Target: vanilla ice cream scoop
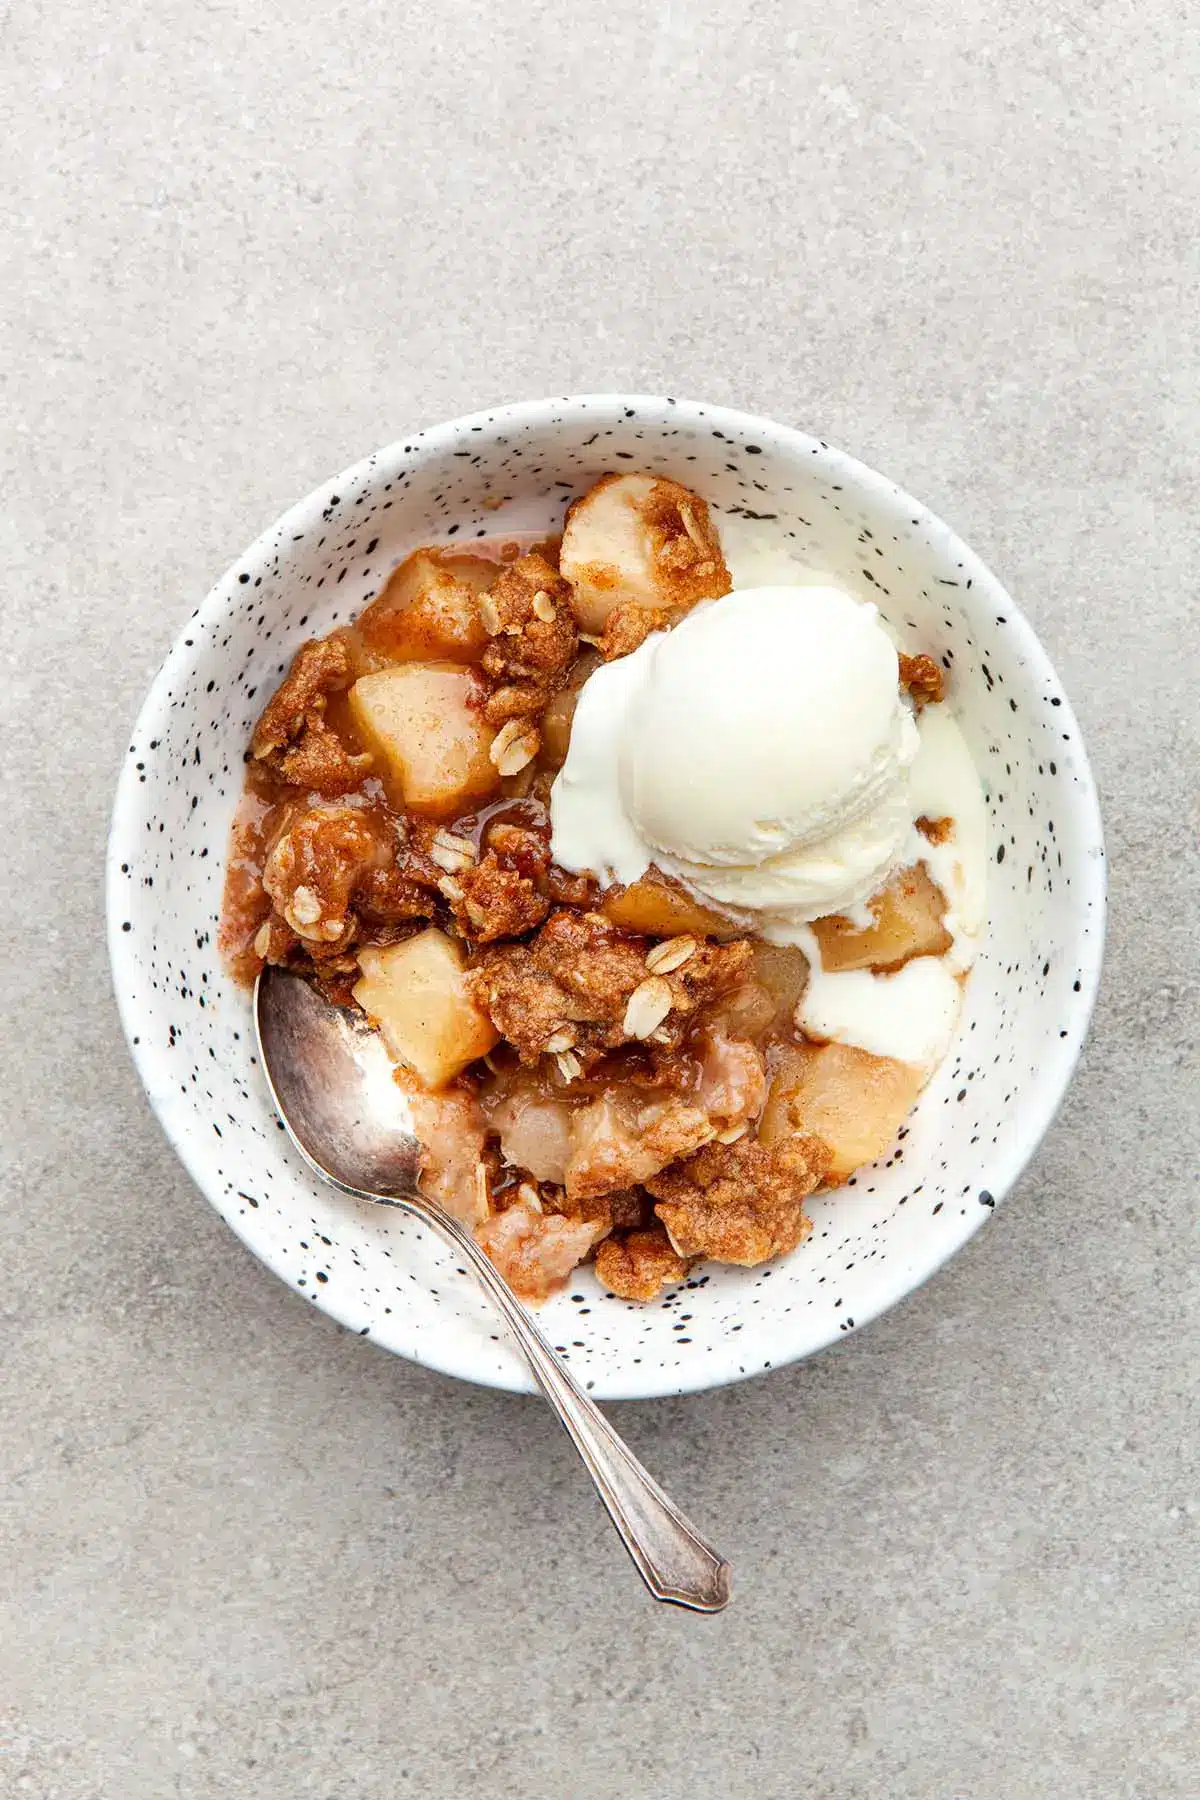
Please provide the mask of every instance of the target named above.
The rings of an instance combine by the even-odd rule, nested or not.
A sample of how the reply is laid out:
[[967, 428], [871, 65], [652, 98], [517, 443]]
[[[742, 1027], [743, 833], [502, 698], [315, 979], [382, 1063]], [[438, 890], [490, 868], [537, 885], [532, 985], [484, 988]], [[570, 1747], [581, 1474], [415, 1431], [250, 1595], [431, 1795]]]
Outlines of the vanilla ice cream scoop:
[[760, 935], [786, 942], [810, 919], [861, 905], [900, 863], [912, 826], [907, 775], [920, 743], [914, 717], [899, 691], [897, 654], [872, 605], [860, 603], [834, 586], [743, 589], [696, 608], [673, 631], [652, 636], [634, 654], [597, 669], [580, 692], [568, 757], [550, 795], [554, 856], [567, 868], [593, 870], [601, 879], [633, 882], [653, 863]]

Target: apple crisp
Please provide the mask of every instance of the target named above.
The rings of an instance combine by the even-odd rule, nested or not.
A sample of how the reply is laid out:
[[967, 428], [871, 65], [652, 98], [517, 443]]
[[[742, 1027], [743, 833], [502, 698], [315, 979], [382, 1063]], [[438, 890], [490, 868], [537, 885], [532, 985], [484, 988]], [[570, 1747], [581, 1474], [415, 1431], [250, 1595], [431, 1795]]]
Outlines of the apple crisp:
[[[221, 944], [231, 968], [247, 983], [266, 962], [304, 973], [341, 1005], [362, 1008], [386, 1040], [427, 1150], [424, 1186], [466, 1225], [523, 1298], [541, 1301], [587, 1259], [611, 1294], [642, 1303], [684, 1279], [701, 1257], [749, 1267], [790, 1251], [807, 1235], [806, 1197], [887, 1150], [924, 1079], [908, 1065], [805, 1035], [795, 1021], [811, 968], [804, 950], [761, 942], [653, 867], [629, 886], [609, 886], [554, 863], [547, 800], [568, 750], [577, 695], [591, 672], [730, 588], [730, 576], [707, 503], [675, 481], [639, 474], [606, 477], [568, 510], [561, 539], [534, 543], [482, 539], [470, 553], [428, 546], [409, 555], [355, 622], [301, 647], [254, 729], [228, 866]], [[890, 971], [947, 950], [946, 899], [919, 861], [893, 878], [861, 916], [817, 919], [812, 930], [825, 969]], [[900, 657], [900, 679], [917, 707], [942, 699], [942, 672], [928, 656]], [[930, 844], [950, 837], [951, 819], [919, 820]]]

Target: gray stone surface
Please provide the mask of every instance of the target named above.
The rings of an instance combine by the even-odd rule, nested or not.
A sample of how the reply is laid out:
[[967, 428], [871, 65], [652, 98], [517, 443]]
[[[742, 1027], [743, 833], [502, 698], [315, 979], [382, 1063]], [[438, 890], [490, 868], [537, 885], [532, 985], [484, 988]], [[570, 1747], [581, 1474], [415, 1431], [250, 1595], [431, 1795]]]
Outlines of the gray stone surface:
[[[841, 1800], [1183, 1800], [1200, 1786], [1187, 1613], [1198, 1575], [1188, 1451], [1197, 1331], [1188, 1278], [1197, 1147], [1196, 518], [1197, 32], [1183, 5], [777, 0], [482, 4], [469, 0], [350, 6], [32, 3], [0, 8], [3, 736], [3, 1211], [0, 1215], [0, 1793], [50, 1800], [720, 1797]], [[1087, 1060], [1036, 1166], [981, 1236], [908, 1305], [817, 1361], [724, 1393], [616, 1409], [622, 1429], [736, 1558], [737, 1603], [717, 1621], [655, 1611], [642, 1597], [550, 1418], [535, 1404], [456, 1386], [347, 1338], [253, 1264], [186, 1182], [146, 1110], [119, 1036], [101, 946], [101, 847], [122, 744], [149, 676], [198, 595], [256, 531], [321, 478], [407, 428], [507, 397], [638, 386], [741, 404], [812, 428], [888, 471], [947, 515], [1009, 581], [1045, 638], [1082, 715], [1105, 801], [1114, 873], [1109, 969]]]

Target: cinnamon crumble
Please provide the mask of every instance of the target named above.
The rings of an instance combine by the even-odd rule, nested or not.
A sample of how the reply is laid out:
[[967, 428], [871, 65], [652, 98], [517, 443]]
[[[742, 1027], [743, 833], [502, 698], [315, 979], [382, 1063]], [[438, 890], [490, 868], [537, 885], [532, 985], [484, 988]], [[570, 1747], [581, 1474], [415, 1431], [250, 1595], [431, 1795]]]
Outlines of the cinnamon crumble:
[[928, 704], [935, 704], [943, 701], [945, 688], [943, 671], [931, 657], [923, 654], [914, 656], [901, 653], [899, 657], [900, 684], [908, 691], [918, 711]]

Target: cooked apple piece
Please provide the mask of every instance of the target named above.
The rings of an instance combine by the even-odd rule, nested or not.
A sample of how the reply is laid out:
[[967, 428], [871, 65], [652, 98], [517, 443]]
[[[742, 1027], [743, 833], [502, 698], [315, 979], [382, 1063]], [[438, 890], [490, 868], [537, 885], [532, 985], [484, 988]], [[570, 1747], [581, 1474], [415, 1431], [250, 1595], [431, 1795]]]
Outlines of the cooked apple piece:
[[677, 1097], [640, 1103], [636, 1089], [613, 1087], [574, 1113], [571, 1124], [571, 1152], [564, 1175], [568, 1200], [584, 1199], [634, 1187], [676, 1160], [691, 1154], [714, 1135], [714, 1125], [700, 1107]]
[[637, 1096], [630, 1091], [613, 1090], [600, 1095], [572, 1116], [569, 1153], [564, 1172], [564, 1184], [571, 1198], [588, 1197], [633, 1186], [662, 1165], [653, 1152], [646, 1150], [639, 1137]]
[[740, 983], [714, 1002], [709, 1012], [709, 1019], [712, 1026], [732, 1037], [757, 1043], [779, 1022], [786, 1026], [786, 1021], [777, 1021], [778, 1008], [775, 998], [763, 983], [754, 978]]
[[541, 722], [541, 753], [544, 761], [555, 769], [561, 768], [567, 757], [573, 720], [579, 696], [579, 686], [571, 686], [554, 695], [543, 711]]
[[496, 565], [479, 558], [447, 555], [432, 551], [418, 551], [398, 566], [377, 598], [364, 611], [357, 623], [357, 635], [374, 664], [445, 659], [461, 662], [477, 662], [488, 640], [475, 596], [496, 578]]
[[460, 944], [432, 926], [397, 944], [384, 947], [365, 947], [357, 952], [361, 975], [353, 990], [354, 998], [381, 1032], [391, 1054], [419, 1077], [428, 1089], [437, 1090], [493, 1047], [499, 1037], [488, 1016], [469, 998], [463, 976], [465, 954]]
[[542, 760], [553, 768], [559, 768], [565, 763], [569, 748], [572, 725], [580, 691], [585, 681], [602, 660], [597, 651], [585, 649], [577, 657], [572, 667], [569, 684], [552, 696], [541, 716]]
[[503, 565], [490, 558], [443, 548], [433, 552], [440, 567], [456, 580], [467, 587], [476, 595], [486, 592], [493, 586]]
[[762, 1053], [747, 1039], [727, 1036], [721, 1029], [711, 1027], [699, 1034], [693, 1045], [701, 1054], [698, 1080], [690, 1097], [696, 1106], [723, 1129], [758, 1116], [766, 1098], [767, 1084]]
[[831, 1184], [841, 1183], [858, 1168], [876, 1160], [889, 1149], [924, 1085], [926, 1074], [922, 1069], [837, 1043], [806, 1044], [784, 1047], [775, 1070], [758, 1135], [769, 1148], [796, 1133], [817, 1137], [829, 1147], [832, 1157], [828, 1178]]
[[489, 1217], [488, 1193], [483, 1162], [487, 1122], [474, 1095], [458, 1090], [435, 1093], [420, 1090], [415, 1080], [406, 1083], [413, 1129], [424, 1149], [421, 1171], [421, 1189], [464, 1224], [473, 1225]]
[[527, 1171], [535, 1180], [564, 1185], [571, 1148], [572, 1108], [549, 1096], [539, 1075], [524, 1069], [483, 1096], [484, 1108], [492, 1132], [499, 1136], [501, 1153], [506, 1163]]
[[446, 662], [409, 662], [361, 677], [350, 691], [350, 715], [367, 748], [376, 756], [378, 768], [393, 804], [432, 816], [446, 816], [493, 792], [500, 777], [488, 754], [495, 735], [476, 704], [480, 681], [471, 670]]
[[702, 599], [727, 593], [732, 585], [706, 502], [677, 482], [644, 474], [606, 475], [568, 511], [560, 553], [560, 572], [573, 585], [573, 607], [583, 632], [601, 634], [614, 607], [629, 604], [653, 610], [686, 609]]
[[686, 933], [727, 939], [740, 935], [740, 928], [726, 917], [696, 900], [682, 887], [654, 873], [649, 873], [629, 886], [609, 888], [601, 899], [601, 909], [610, 921], [624, 931], [666, 938]]
[[575, 1267], [582, 1263], [610, 1228], [601, 1221], [574, 1221], [555, 1214], [544, 1214], [520, 1202], [476, 1226], [476, 1239], [516, 1293], [527, 1302], [540, 1303], [565, 1282]]
[[794, 946], [776, 945], [760, 941], [753, 943], [754, 974], [771, 996], [775, 1009], [773, 1022], [777, 1029], [790, 1031], [799, 1002], [808, 984], [809, 964], [803, 952]]
[[870, 968], [880, 972], [896, 970], [909, 960], [920, 955], [940, 955], [951, 947], [952, 939], [944, 924], [945, 897], [920, 863], [899, 872], [869, 904], [874, 923], [864, 929], [840, 914], [816, 920], [812, 928], [819, 943], [823, 968], [831, 972]]

